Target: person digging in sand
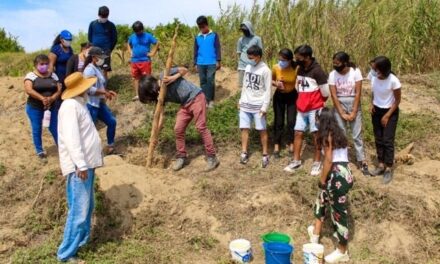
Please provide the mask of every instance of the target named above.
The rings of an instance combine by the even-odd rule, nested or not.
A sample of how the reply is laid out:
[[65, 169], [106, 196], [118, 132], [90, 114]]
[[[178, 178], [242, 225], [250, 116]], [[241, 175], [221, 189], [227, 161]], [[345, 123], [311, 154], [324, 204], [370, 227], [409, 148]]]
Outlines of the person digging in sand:
[[[176, 147], [177, 151], [176, 160], [172, 168], [175, 172], [181, 169], [186, 165], [188, 156], [185, 145], [185, 136], [186, 128], [193, 119], [196, 127], [202, 138], [205, 148], [207, 159], [207, 166], [206, 171], [214, 170], [219, 164], [210, 130], [207, 128], [206, 119], [206, 99], [204, 94], [201, 89], [192, 83], [182, 77], [188, 72], [188, 69], [183, 67], [174, 67], [170, 69], [170, 76], [164, 76], [161, 73], [160, 80], [152, 76], [143, 76], [139, 82], [138, 93], [140, 102], [144, 103], [157, 102], [160, 88], [160, 82], [164, 82], [167, 86], [167, 92], [165, 98], [165, 102], [170, 102], [180, 104], [181, 106], [177, 113], [175, 126], [174, 128], [176, 140]], [[159, 127], [163, 127], [163, 111], [161, 114]]]

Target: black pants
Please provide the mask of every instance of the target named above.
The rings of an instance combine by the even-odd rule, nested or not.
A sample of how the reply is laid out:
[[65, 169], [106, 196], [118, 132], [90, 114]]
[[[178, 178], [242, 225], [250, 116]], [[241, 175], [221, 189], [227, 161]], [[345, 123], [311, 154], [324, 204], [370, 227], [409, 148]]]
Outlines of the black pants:
[[375, 111], [372, 115], [372, 120], [377, 154], [377, 158], [380, 163], [383, 163], [387, 166], [391, 167], [394, 162], [394, 143], [399, 113], [399, 109], [396, 110], [391, 116], [386, 127], [382, 127], [381, 121], [382, 117], [387, 113], [389, 109], [385, 109], [381, 108], [375, 106]]
[[287, 113], [287, 125], [289, 134], [287, 139], [289, 144], [293, 143], [294, 135], [294, 127], [295, 127], [297, 111], [296, 106], [296, 102], [298, 95], [296, 90], [289, 93], [283, 93], [276, 91], [273, 98], [274, 122], [274, 143], [281, 145], [285, 119]]

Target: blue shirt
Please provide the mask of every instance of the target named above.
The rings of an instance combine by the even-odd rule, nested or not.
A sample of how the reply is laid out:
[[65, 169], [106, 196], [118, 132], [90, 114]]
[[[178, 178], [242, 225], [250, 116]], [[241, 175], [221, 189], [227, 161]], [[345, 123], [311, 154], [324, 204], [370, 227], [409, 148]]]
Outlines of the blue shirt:
[[88, 31], [88, 40], [93, 44], [91, 45], [99, 47], [106, 52], [112, 51], [115, 47], [117, 42], [117, 32], [114, 23], [108, 21], [104, 23], [101, 23], [97, 20], [95, 20], [90, 23]]
[[131, 62], [141, 62], [150, 61], [150, 57], [147, 55], [150, 51], [150, 46], [153, 45], [157, 44], [157, 40], [152, 34], [143, 32], [145, 33], [143, 33], [138, 35], [135, 33], [130, 36], [128, 40], [128, 44], [129, 44], [132, 51], [132, 55]]
[[67, 62], [73, 54], [73, 51], [71, 47], [68, 48], [68, 52], [65, 52], [60, 43], [59, 45], [53, 45], [50, 51], [52, 53], [56, 55], [57, 57], [54, 67], [55, 67], [55, 72], [58, 77], [60, 82], [63, 83], [66, 76], [67, 64]]
[[217, 61], [221, 61], [221, 50], [219, 37], [217, 33], [211, 31], [206, 34], [199, 33], [195, 39], [194, 46], [194, 65], [212, 65], [217, 63]]
[[96, 91], [101, 90], [99, 91], [104, 91], [105, 89], [106, 80], [101, 70], [92, 63], [89, 63], [83, 72], [83, 76], [84, 78], [97, 77], [97, 81], [94, 85], [89, 88], [88, 93], [88, 104], [89, 104], [95, 107], [99, 108], [100, 102], [102, 100], [106, 98], [102, 95], [96, 95]]
[[[175, 81], [167, 86], [167, 93], [165, 98], [165, 102], [171, 102], [180, 104], [184, 105], [192, 101], [198, 94], [202, 92], [200, 88], [191, 82], [181, 77]], [[179, 68], [175, 67], [170, 69], [170, 76], [178, 73], [178, 69]], [[162, 79], [163, 77], [163, 72], [159, 78]]]

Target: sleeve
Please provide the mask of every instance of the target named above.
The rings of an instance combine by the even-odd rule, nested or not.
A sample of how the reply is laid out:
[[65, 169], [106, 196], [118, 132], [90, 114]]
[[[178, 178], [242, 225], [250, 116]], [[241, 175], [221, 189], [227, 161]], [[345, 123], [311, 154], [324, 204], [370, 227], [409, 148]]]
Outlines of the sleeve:
[[356, 68], [354, 74], [355, 82], [362, 81], [363, 79], [362, 73], [361, 72], [359, 68]]
[[242, 47], [241, 43], [242, 37], [240, 37], [237, 42], [237, 50], [236, 51], [237, 53], [241, 53], [242, 51]]
[[63, 104], [64, 111], [60, 111], [59, 114], [58, 122], [62, 132], [63, 132], [63, 137], [68, 140], [63, 141], [72, 161], [79, 170], [83, 171], [87, 169], [87, 164], [85, 160], [84, 150], [83, 152], [80, 136], [79, 123], [79, 115], [77, 110], [74, 104], [71, 100], [66, 103], [66, 100]]
[[59, 82], [59, 77], [55, 74], [57, 73], [52, 73], [51, 78], [58, 82]]
[[24, 81], [29, 80], [32, 82], [35, 81], [36, 77], [37, 77], [35, 73], [31, 72], [30, 72], [26, 74], [24, 80]]
[[111, 24], [111, 44], [112, 42], [111, 50], [115, 50], [114, 49], [117, 43], [117, 32], [116, 27], [112, 22]]
[[401, 88], [401, 84], [399, 80], [396, 76], [393, 75], [392, 88], [393, 90], [397, 90]]
[[216, 32], [215, 34], [215, 41], [214, 45], [216, 53], [216, 59], [217, 61], [221, 61], [222, 60], [221, 55], [221, 48], [219, 35]]
[[93, 43], [93, 23], [92, 21], [89, 25], [88, 34], [88, 41], [91, 43]]
[[271, 80], [272, 82], [271, 76], [271, 72], [269, 68], [265, 72], [263, 78], [264, 76], [264, 85], [266, 90], [265, 90], [262, 108], [261, 109], [262, 112], [267, 112], [268, 107], [270, 103], [271, 95]]
[[56, 56], [60, 55], [57, 53], [59, 53], [57, 47], [57, 45], [53, 45], [50, 50], [50, 52], [56, 55]]
[[193, 56], [194, 54], [193, 59], [193, 65], [196, 65], [197, 63], [198, 54], [198, 50], [197, 37], [194, 39], [194, 43], [193, 54], [194, 52]]
[[335, 78], [334, 74], [335, 76], [335, 71], [333, 71], [329, 74], [328, 83], [330, 85], [335, 85]]
[[157, 44], [158, 41], [157, 40], [154, 36], [153, 34], [149, 34], [150, 40], [150, 41], [153, 45]]
[[371, 74], [371, 69], [370, 71], [367, 75], [366, 79], [370, 81], [372, 81], [373, 77], [372, 72]]
[[326, 73], [321, 69], [315, 74], [315, 76], [314, 77], [317, 82], [318, 85], [322, 96], [325, 98], [329, 97], [330, 96], [330, 92], [328, 84], [328, 77]]
[[[85, 78], [96, 77], [96, 75], [91, 67], [86, 67], [83, 72], [83, 77]], [[97, 90], [98, 90], [98, 88], [95, 83], [94, 85], [89, 88], [88, 93], [90, 95], [95, 95]]]
[[257, 44], [260, 48], [264, 50], [263, 45], [262, 39], [259, 37], [258, 36]]

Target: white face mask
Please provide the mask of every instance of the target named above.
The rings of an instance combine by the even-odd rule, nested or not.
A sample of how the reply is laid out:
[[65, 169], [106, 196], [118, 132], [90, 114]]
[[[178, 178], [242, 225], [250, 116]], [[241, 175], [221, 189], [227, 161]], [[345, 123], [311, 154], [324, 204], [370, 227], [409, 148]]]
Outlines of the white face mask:
[[63, 38], [62, 43], [62, 45], [65, 47], [70, 47], [71, 45], [71, 41], [65, 40]]
[[108, 20], [108, 18], [103, 18], [99, 17], [98, 20], [100, 23], [106, 23]]
[[102, 66], [104, 64], [105, 60], [103, 58], [99, 58], [97, 62], [96, 63], [97, 66]]

